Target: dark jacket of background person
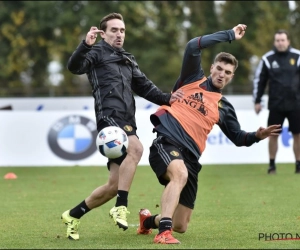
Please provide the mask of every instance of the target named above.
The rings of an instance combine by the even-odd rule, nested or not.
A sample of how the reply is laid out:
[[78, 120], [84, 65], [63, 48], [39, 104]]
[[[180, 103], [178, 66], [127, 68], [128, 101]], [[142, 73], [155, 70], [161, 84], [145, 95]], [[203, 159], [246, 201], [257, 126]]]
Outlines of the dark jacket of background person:
[[261, 98], [264, 93], [267, 83], [269, 83], [268, 90], [268, 109], [270, 110], [287, 111], [300, 109], [300, 51], [294, 48], [290, 47], [286, 52], [280, 52], [275, 49], [265, 53], [260, 61], [255, 73], [253, 94], [255, 103], [256, 104], [261, 102]]

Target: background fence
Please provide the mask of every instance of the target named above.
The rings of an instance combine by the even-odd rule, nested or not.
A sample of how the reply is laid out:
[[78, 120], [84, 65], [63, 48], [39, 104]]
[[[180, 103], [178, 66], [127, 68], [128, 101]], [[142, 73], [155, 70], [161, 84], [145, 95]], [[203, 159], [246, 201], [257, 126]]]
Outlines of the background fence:
[[[0, 106], [11, 106], [11, 110], [0, 110], [0, 166], [93, 166], [106, 166], [107, 160], [96, 150], [95, 139], [97, 135], [93, 105], [93, 99], [89, 97], [79, 98], [11, 98], [1, 99]], [[251, 147], [235, 147], [216, 125], [209, 135], [207, 141], [207, 147], [200, 160], [201, 164], [219, 164], [268, 163], [267, 139], [255, 144]], [[156, 110], [157, 106], [141, 98], [136, 98], [137, 108], [136, 116], [138, 128], [137, 133], [144, 146], [144, 152], [139, 165], [148, 165], [149, 148], [155, 136], [152, 132], [153, 127], [148, 117]], [[268, 112], [265, 108], [259, 115], [255, 114], [250, 96], [227, 96], [236, 108], [237, 115], [243, 130], [251, 132], [257, 130], [259, 126], [266, 126]], [[288, 130], [288, 122], [283, 125], [283, 132], [280, 138], [277, 162], [294, 162], [292, 147], [292, 138]], [[62, 136], [64, 129], [70, 129], [75, 132], [66, 136]]]

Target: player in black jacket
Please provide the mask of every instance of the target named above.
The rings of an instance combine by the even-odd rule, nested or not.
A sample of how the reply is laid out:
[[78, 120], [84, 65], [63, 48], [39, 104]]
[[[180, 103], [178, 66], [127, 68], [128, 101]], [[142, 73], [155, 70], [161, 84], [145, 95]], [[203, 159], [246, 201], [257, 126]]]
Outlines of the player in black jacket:
[[[289, 130], [293, 136], [293, 147], [296, 163], [296, 168], [295, 173], [300, 173], [300, 89], [300, 51], [290, 46], [290, 42], [287, 31], [283, 30], [280, 30], [275, 33], [274, 40], [274, 48], [270, 51], [264, 54], [256, 70], [253, 85], [253, 92], [255, 104], [255, 111], [258, 115], [262, 108], [261, 103], [261, 99], [268, 82], [268, 108], [269, 110], [268, 125], [277, 124], [283, 124], [286, 117], [289, 122]], [[276, 173], [276, 168], [275, 159], [278, 148], [278, 136], [271, 136], [269, 139], [269, 154], [270, 160], [268, 172], [270, 174]]]
[[[62, 220], [67, 226], [67, 238], [75, 240], [79, 240], [78, 227], [80, 222], [79, 219], [89, 211], [106, 203], [117, 195], [116, 205], [108, 212], [113, 219], [114, 223], [125, 230], [128, 228], [127, 217], [127, 202], [128, 193], [138, 164], [141, 158], [143, 151], [143, 147], [136, 134], [135, 103], [133, 92], [158, 105], [169, 105], [182, 95], [179, 91], [172, 94], [168, 93], [164, 93], [153, 84], [140, 70], [134, 56], [123, 49], [123, 45], [125, 37], [125, 26], [122, 15], [117, 13], [111, 13], [103, 18], [100, 23], [100, 30], [96, 27], [91, 27], [90, 31], [86, 34], [86, 39], [81, 42], [68, 61], [68, 69], [74, 74], [87, 74], [91, 86], [95, 104], [95, 112], [98, 132], [108, 126], [119, 126], [125, 131], [129, 139], [129, 143], [126, 154], [119, 158], [115, 159], [109, 159], [107, 165], [110, 172], [109, 178], [107, 183], [97, 188], [84, 200], [72, 209], [66, 211], [61, 215]], [[97, 34], [100, 34], [102, 40], [95, 45]]]

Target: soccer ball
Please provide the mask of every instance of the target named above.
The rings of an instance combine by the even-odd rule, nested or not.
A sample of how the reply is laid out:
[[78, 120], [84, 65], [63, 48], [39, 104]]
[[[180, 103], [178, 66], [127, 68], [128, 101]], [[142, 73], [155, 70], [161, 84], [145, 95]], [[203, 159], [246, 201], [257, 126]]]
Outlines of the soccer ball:
[[120, 157], [126, 152], [128, 145], [128, 138], [126, 133], [120, 127], [112, 126], [108, 126], [110, 127], [106, 127], [99, 132], [96, 139], [96, 145], [101, 154], [106, 157], [110, 159], [114, 159]]

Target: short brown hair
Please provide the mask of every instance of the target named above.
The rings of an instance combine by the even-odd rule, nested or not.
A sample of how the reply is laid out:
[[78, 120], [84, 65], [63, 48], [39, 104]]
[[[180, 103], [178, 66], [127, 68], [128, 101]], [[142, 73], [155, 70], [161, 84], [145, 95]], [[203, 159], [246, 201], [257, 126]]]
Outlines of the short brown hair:
[[102, 18], [99, 25], [99, 29], [105, 31], [106, 31], [107, 25], [107, 21], [114, 19], [118, 19], [124, 22], [123, 17], [121, 14], [117, 13], [111, 13]]
[[238, 65], [238, 61], [232, 54], [225, 52], [221, 52], [217, 54], [214, 60], [214, 63], [219, 62], [224, 62], [230, 64], [234, 66], [234, 72], [237, 69]]
[[274, 37], [275, 40], [275, 35], [278, 34], [286, 34], [288, 41], [289, 39], [289, 35], [288, 31], [283, 29], [279, 29], [279, 30], [275, 32]]

